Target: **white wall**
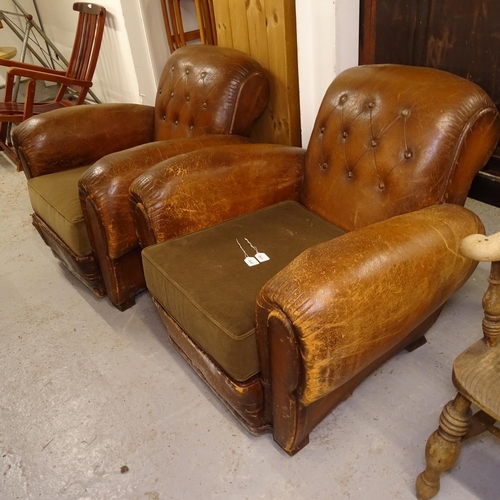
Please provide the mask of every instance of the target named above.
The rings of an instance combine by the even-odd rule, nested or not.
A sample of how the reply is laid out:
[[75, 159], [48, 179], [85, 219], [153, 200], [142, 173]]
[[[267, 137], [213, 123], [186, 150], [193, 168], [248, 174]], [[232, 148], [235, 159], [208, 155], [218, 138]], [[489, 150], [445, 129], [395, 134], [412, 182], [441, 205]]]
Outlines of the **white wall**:
[[359, 0], [314, 0], [313, 5], [311, 0], [296, 0], [300, 99], [302, 135], [302, 144], [306, 148], [321, 101], [327, 88], [335, 76], [345, 69], [358, 65], [359, 27]]
[[[122, 1], [124, 18], [126, 28], [130, 42], [130, 47], [134, 70], [133, 69], [137, 82], [137, 96], [138, 102], [150, 105], [154, 105], [155, 83], [155, 75], [153, 70], [152, 59], [146, 34], [144, 13], [140, 1]], [[159, 1], [157, 3], [159, 8]]]
[[[126, 27], [122, 4], [129, 3], [121, 0], [98, 0], [98, 3], [107, 8], [107, 17], [101, 50], [94, 78], [94, 91], [103, 102], [140, 102], [138, 83], [131, 52], [131, 44]], [[58, 0], [58, 1], [68, 5], [67, 0]], [[53, 0], [47, 3], [53, 3]]]
[[[131, 49], [137, 76], [141, 101], [148, 104], [154, 104], [155, 96], [161, 73], [170, 54], [164, 24], [160, 0], [122, 0], [125, 19], [130, 38], [135, 41], [131, 44]], [[180, 5], [185, 32], [197, 28], [197, 20], [195, 6], [193, 0], [181, 0]]]

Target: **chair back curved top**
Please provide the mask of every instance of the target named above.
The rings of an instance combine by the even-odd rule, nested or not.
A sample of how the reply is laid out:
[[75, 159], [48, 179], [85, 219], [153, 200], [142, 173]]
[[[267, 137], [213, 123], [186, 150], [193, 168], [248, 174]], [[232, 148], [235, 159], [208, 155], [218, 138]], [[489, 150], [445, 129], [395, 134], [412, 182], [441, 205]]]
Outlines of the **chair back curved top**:
[[[86, 2], [78, 2], [73, 5], [73, 9], [79, 12], [79, 17], [76, 34], [71, 56], [65, 76], [88, 82], [92, 80], [97, 63], [101, 45], [104, 30], [106, 14], [106, 9], [99, 5]], [[79, 96], [77, 100], [77, 104], [83, 103], [87, 93], [88, 88], [68, 85], [71, 89], [79, 91]], [[62, 99], [65, 93], [65, 86], [61, 86], [58, 94], [55, 100], [58, 101]]]
[[449, 73], [434, 69], [393, 65], [373, 65], [350, 68], [336, 78], [327, 91], [318, 114], [308, 147], [306, 172], [302, 200], [305, 206], [346, 230], [352, 230], [390, 217], [438, 203], [448, 202], [464, 204], [474, 173], [485, 164], [496, 145], [499, 123], [499, 117], [494, 104], [487, 94], [475, 84]]
[[220, 134], [249, 135], [252, 124], [261, 113], [267, 101], [269, 90], [268, 78], [261, 66], [249, 56], [234, 49], [199, 44], [194, 51], [192, 46], [181, 47], [171, 55], [160, 79], [155, 105], [155, 140], [175, 139], [210, 134]]

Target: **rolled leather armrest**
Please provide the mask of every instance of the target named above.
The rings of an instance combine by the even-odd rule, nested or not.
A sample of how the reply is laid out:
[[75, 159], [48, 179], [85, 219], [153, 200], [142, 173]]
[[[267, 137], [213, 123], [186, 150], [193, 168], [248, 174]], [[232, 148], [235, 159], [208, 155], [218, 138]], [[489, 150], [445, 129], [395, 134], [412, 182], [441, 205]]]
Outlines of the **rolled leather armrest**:
[[268, 321], [275, 314], [284, 314], [297, 340], [301, 378], [297, 398], [305, 407], [334, 391], [399, 343], [436, 310], [466, 281], [476, 267], [476, 263], [460, 254], [459, 247], [463, 238], [470, 234], [484, 232], [484, 227], [476, 215], [461, 206], [443, 204], [430, 207], [370, 225], [309, 249], [300, 255], [263, 287], [257, 300], [257, 341], [263, 379], [269, 383], [270, 364], [280, 362], [269, 358]]
[[250, 142], [248, 138], [229, 135], [211, 135], [202, 136], [180, 139], [157, 141], [137, 146], [133, 148], [107, 155], [99, 160], [83, 174], [79, 181], [79, 192], [83, 211], [87, 214], [88, 204], [92, 204], [94, 217], [99, 218], [98, 225], [102, 228], [98, 231], [91, 231], [91, 242], [98, 244], [94, 239], [106, 235], [106, 241], [102, 242], [110, 258], [118, 258], [139, 245], [130, 209], [129, 194], [129, 188], [134, 179], [151, 167], [167, 159], [186, 152], [208, 147], [219, 147], [229, 144], [244, 144]]
[[305, 158], [305, 149], [268, 144], [250, 144], [217, 148], [211, 148], [179, 156], [156, 165], [134, 181], [130, 189], [130, 199], [140, 242], [145, 246], [187, 234], [216, 224], [237, 216], [286, 200], [297, 200], [302, 182]]
[[29, 178], [65, 170], [91, 164], [105, 155], [152, 141], [154, 133], [154, 107], [136, 104], [100, 104], [96, 105], [83, 105], [64, 108], [34, 116], [18, 125], [13, 132], [13, 142], [26, 175]]

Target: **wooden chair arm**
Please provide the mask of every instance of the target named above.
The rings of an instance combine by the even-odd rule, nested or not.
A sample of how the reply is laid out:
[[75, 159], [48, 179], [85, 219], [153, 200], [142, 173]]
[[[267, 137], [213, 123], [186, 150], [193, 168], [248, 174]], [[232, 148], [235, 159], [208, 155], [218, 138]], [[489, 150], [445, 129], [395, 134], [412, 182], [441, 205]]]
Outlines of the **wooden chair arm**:
[[500, 232], [499, 232], [489, 236], [478, 234], [468, 236], [461, 242], [460, 250], [463, 255], [471, 259], [479, 261], [488, 262], [500, 261]]
[[28, 70], [39, 71], [52, 74], [59, 75], [66, 75], [65, 71], [52, 69], [53, 68], [45, 68], [40, 66], [12, 60], [0, 59], [0, 66], [5, 66], [11, 68], [16, 68]]
[[73, 78], [66, 77], [64, 73], [58, 73], [36, 70], [20, 68], [10, 68], [7, 72], [8, 77], [12, 78], [15, 76], [20, 76], [33, 79], [53, 82], [68, 86], [73, 85], [88, 88], [92, 87], [92, 82]]

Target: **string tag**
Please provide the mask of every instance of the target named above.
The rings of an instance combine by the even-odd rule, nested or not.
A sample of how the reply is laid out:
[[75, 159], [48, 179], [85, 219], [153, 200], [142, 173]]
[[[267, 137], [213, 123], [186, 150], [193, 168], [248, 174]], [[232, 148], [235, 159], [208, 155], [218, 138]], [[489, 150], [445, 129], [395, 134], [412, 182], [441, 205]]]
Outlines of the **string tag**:
[[264, 262], [270, 260], [270, 258], [266, 253], [260, 252], [258, 251], [257, 247], [252, 244], [246, 237], [245, 240], [256, 252], [255, 257], [259, 262]]
[[236, 241], [238, 245], [244, 254], [245, 255], [244, 262], [250, 267], [252, 267], [259, 264], [259, 261], [254, 257], [249, 256], [243, 248], [240, 243], [238, 239], [236, 239]]
[[256, 258], [249, 256], [245, 258], [244, 261], [249, 267], [251, 267], [259, 264], [259, 262]]

